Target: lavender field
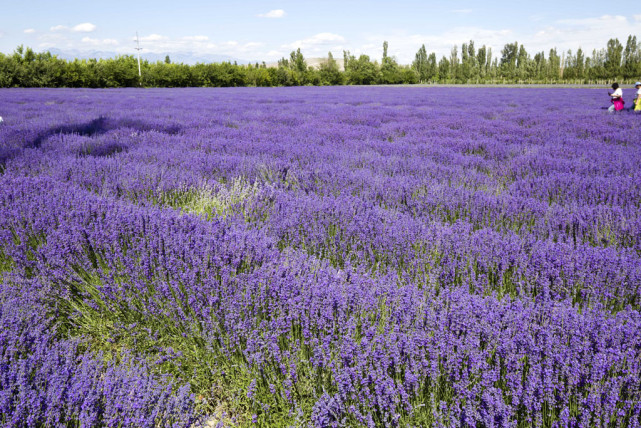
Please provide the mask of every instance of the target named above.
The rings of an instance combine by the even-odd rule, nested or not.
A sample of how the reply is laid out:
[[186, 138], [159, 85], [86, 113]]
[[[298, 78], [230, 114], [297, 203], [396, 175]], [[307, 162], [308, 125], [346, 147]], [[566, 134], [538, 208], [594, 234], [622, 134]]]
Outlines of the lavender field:
[[560, 427], [641, 426], [641, 117], [626, 113], [609, 116], [606, 90], [575, 89], [328, 87], [134, 90], [0, 90], [0, 222], [0, 425], [10, 427], [90, 427], [309, 426]]

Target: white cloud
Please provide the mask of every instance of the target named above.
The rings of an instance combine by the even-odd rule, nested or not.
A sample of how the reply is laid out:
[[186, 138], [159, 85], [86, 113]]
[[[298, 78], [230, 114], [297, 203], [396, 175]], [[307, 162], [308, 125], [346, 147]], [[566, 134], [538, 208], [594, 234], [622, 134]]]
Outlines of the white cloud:
[[530, 55], [543, 51], [547, 55], [550, 49], [556, 47], [559, 54], [570, 49], [576, 51], [580, 46], [589, 56], [593, 49], [605, 48], [608, 39], [617, 38], [625, 45], [628, 35], [641, 34], [641, 14], [631, 18], [615, 15], [604, 15], [604, 16], [581, 19], [566, 19], [557, 21], [547, 26], [540, 25], [533, 31], [521, 31], [517, 25], [499, 29], [490, 29], [479, 27], [453, 27], [439, 34], [412, 34], [402, 31], [380, 33], [368, 35], [362, 39], [360, 45], [348, 47], [354, 55], [364, 53], [377, 60], [382, 56], [382, 45], [384, 40], [388, 40], [390, 55], [397, 57], [400, 63], [409, 64], [422, 44], [426, 45], [428, 53], [435, 52], [438, 60], [441, 56], [449, 56], [451, 48], [457, 44], [460, 58], [460, 46], [473, 40], [477, 49], [484, 45], [492, 48], [493, 57], [498, 57], [505, 44], [516, 42], [523, 44]]
[[[141, 48], [143, 48], [143, 53], [150, 53], [167, 55], [188, 54], [198, 56], [215, 56], [222, 55], [251, 61], [262, 60], [267, 57], [264, 47], [265, 42], [230, 40], [223, 40], [212, 42], [208, 36], [202, 35], [198, 35], [175, 37], [170, 37], [158, 34], [151, 34], [140, 37]], [[134, 48], [136, 43], [129, 45], [119, 45], [117, 49], [119, 53], [135, 53]], [[93, 38], [91, 41], [87, 40], [87, 43], [94, 42]], [[131, 39], [135, 41], [135, 37]]]
[[605, 23], [623, 23], [627, 22], [627, 18], [625, 16], [617, 15], [614, 16], [610, 15], [604, 15], [600, 17], [596, 17], [577, 19], [565, 19], [556, 21], [556, 23], [564, 25], [568, 25], [578, 27], [584, 27], [588, 26], [590, 27], [599, 26]]
[[281, 18], [285, 16], [286, 14], [284, 10], [280, 9], [276, 9], [274, 10], [270, 10], [269, 12], [257, 15], [258, 17], [267, 18]]
[[70, 27], [63, 25], [57, 25], [50, 28], [50, 30], [54, 32], [63, 31], [79, 32], [84, 33], [93, 32], [97, 27], [93, 24], [88, 22], [84, 23], [78, 24], [70, 28]]
[[[339, 54], [345, 49], [351, 49], [345, 46], [346, 41], [344, 37], [339, 34], [329, 33], [319, 33], [309, 37], [282, 45], [278, 51], [286, 50], [288, 53], [299, 48], [305, 57], [309, 58], [320, 57], [325, 57], [329, 51]], [[268, 54], [269, 59], [274, 59], [274, 56]]]
[[41, 46], [54, 47], [66, 46], [68, 47], [71, 42], [65, 34], [55, 33], [43, 33], [39, 34], [37, 38]]
[[80, 40], [84, 43], [92, 46], [96, 46], [111, 47], [119, 45], [118, 41], [114, 39], [96, 39], [88, 37], [84, 37]]
[[209, 37], [207, 36], [202, 35], [199, 35], [195, 36], [188, 36], [182, 37], [182, 40], [189, 41], [205, 41], [209, 40]]
[[70, 40], [66, 35], [58, 33], [44, 33], [38, 35], [38, 47], [41, 49], [59, 48], [60, 49], [74, 49], [78, 47], [78, 42]]
[[250, 42], [242, 45], [237, 48], [238, 52], [242, 53], [243, 55], [246, 53], [254, 52], [259, 48], [265, 45], [263, 44], [265, 43], [257, 42]]
[[389, 41], [389, 54], [396, 57], [401, 64], [410, 64], [418, 50], [424, 43], [428, 53], [435, 52], [438, 60], [443, 56], [449, 57], [453, 45], [458, 45], [460, 59], [460, 48], [462, 44], [474, 40], [476, 48], [486, 45], [492, 47], [494, 56], [502, 48], [504, 44], [515, 40], [516, 35], [509, 29], [492, 30], [476, 27], [454, 27], [438, 35], [410, 34], [406, 32], [398, 32], [372, 35], [368, 37], [362, 45], [353, 47], [352, 53], [356, 55], [367, 54], [373, 59], [380, 59], [382, 55], [382, 49], [383, 41]]
[[[490, 46], [496, 59], [504, 45], [516, 41], [524, 46], [531, 55], [544, 50], [546, 55], [550, 48], [556, 47], [559, 53], [580, 47], [589, 55], [593, 49], [605, 48], [608, 39], [617, 37], [624, 45], [629, 34], [641, 35], [641, 13], [632, 16], [607, 15], [578, 19], [566, 19], [554, 21], [538, 20], [541, 16], [531, 16], [528, 27], [515, 22], [505, 23], [505, 27], [492, 29], [481, 26], [454, 26], [440, 33], [412, 33], [408, 31], [382, 29], [372, 33], [355, 36], [349, 40], [339, 34], [324, 32], [307, 37], [296, 36], [276, 42], [241, 40], [212, 40], [207, 36], [200, 34], [172, 37], [156, 34], [149, 34], [140, 38], [144, 52], [167, 54], [224, 55], [247, 60], [271, 61], [284, 56], [288, 57], [290, 51], [300, 48], [306, 58], [323, 57], [330, 51], [338, 58], [343, 50], [350, 50], [354, 55], [367, 54], [371, 59], [381, 61], [383, 40], [389, 41], [389, 54], [396, 57], [401, 64], [409, 64], [422, 44], [426, 45], [428, 53], [435, 52], [438, 60], [442, 56], [449, 56], [452, 46], [457, 45], [460, 51], [461, 44], [474, 40], [477, 49], [483, 45]], [[103, 46], [119, 53], [135, 53], [135, 45], [122, 38], [120, 45], [116, 39], [83, 37], [83, 32], [96, 31], [96, 25], [89, 23], [82, 23], [74, 26], [56, 25], [48, 31], [37, 31], [31, 28], [22, 31], [26, 34], [33, 34], [41, 46], [61, 48], [80, 49], [92, 46]], [[260, 16], [285, 17], [285, 12], [278, 8]], [[450, 12], [460, 14], [473, 13], [473, 9], [457, 9]]]
[[82, 32], [86, 33], [89, 32], [93, 32], [96, 28], [95, 24], [90, 23], [86, 22], [88, 23], [83, 23], [75, 25], [71, 30], [71, 31], [76, 32]]
[[168, 37], [157, 34], [151, 34], [151, 35], [140, 37], [140, 41], [150, 42], [154, 42], [166, 40], [168, 39]]
[[345, 38], [341, 35], [330, 33], [324, 32], [326, 33], [319, 33], [311, 37], [300, 40], [295, 41], [289, 44], [282, 45], [281, 47], [286, 48], [294, 49], [301, 48], [301, 50], [305, 49], [316, 48], [321, 46], [325, 46], [330, 44], [341, 43], [345, 42]]
[[545, 27], [533, 34], [523, 36], [522, 41], [528, 52], [547, 51], [555, 46], [559, 51], [574, 50], [580, 47], [585, 51], [589, 52], [593, 49], [600, 49], [605, 47], [608, 40], [612, 38], [618, 38], [624, 45], [629, 34], [641, 34], [641, 20], [634, 18], [630, 20], [623, 16], [604, 15], [600, 17], [581, 19], [570, 19], [557, 21], [553, 25]]
[[345, 48], [344, 45], [346, 41], [344, 37], [338, 34], [325, 32], [323, 33], [319, 33], [307, 38], [301, 40], [297, 40], [291, 43], [281, 45], [280, 48], [289, 51], [287, 52], [300, 48], [305, 57], [323, 57], [327, 55], [328, 51], [339, 53]]

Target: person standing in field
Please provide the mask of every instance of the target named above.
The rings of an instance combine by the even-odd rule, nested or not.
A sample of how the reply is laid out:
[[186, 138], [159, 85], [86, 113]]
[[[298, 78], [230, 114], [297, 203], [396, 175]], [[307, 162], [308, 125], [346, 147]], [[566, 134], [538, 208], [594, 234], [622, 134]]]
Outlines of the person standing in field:
[[633, 110], [636, 112], [641, 112], [641, 82], [637, 81], [635, 84], [636, 91], [634, 100], [633, 101], [633, 106], [634, 104]]
[[611, 85], [613, 92], [608, 92], [611, 98], [612, 106], [609, 107], [608, 110], [611, 113], [623, 110], [624, 106], [624, 102], [623, 97], [622, 90], [616, 82]]

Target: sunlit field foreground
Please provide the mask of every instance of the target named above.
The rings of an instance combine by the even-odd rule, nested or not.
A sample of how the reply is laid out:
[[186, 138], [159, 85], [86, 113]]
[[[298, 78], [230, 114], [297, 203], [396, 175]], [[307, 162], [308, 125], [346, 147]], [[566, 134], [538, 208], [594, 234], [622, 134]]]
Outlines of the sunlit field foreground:
[[10, 427], [87, 427], [310, 426], [585, 427], [641, 426], [641, 117], [630, 113], [608, 115], [606, 91], [567, 89], [334, 87], [328, 88], [111, 90], [0, 90], [0, 230], [0, 425]]

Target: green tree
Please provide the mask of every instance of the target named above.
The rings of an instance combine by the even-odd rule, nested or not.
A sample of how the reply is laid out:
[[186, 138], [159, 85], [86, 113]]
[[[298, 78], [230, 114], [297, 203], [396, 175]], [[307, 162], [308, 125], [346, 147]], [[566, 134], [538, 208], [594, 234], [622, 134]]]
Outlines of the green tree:
[[487, 73], [487, 49], [485, 45], [478, 49], [476, 56], [476, 61], [478, 65], [479, 69], [478, 75], [482, 79], [484, 79]]
[[501, 52], [500, 67], [501, 74], [504, 78], [511, 79], [515, 78], [516, 72], [516, 68], [519, 46], [517, 41], [513, 43], [509, 43], [505, 45]]
[[427, 78], [429, 81], [433, 81], [437, 79], [438, 75], [438, 66], [436, 58], [436, 55], [433, 51], [428, 57]]
[[399, 66], [396, 60], [388, 55], [388, 42], [384, 40], [383, 49], [383, 55], [382, 59], [380, 73], [381, 83], [388, 84], [395, 84], [402, 83], [403, 79], [400, 72]]
[[470, 58], [468, 52], [468, 47], [466, 43], [463, 43], [461, 49], [461, 65], [459, 75], [459, 81], [463, 83], [467, 83], [471, 76], [472, 71], [470, 65]]
[[378, 80], [378, 70], [375, 64], [371, 62], [369, 56], [365, 55], [361, 55], [357, 60], [352, 56], [348, 56], [348, 67], [346, 70], [347, 79], [350, 84], [364, 85], [375, 84]]
[[475, 48], [474, 41], [470, 39], [469, 43], [463, 43], [461, 50], [461, 68], [460, 72], [459, 81], [466, 82], [477, 79], [479, 72], [477, 65], [476, 51]]
[[350, 53], [350, 51], [347, 51], [343, 50], [343, 70], [346, 71], [347, 71], [348, 67], [348, 63], [350, 59], [354, 59], [354, 55], [353, 57]]
[[429, 65], [428, 60], [428, 56], [426, 50], [424, 43], [415, 55], [415, 58], [412, 64], [412, 68], [416, 71], [420, 82], [426, 82], [428, 79]]
[[582, 49], [579, 47], [576, 54], [574, 63], [575, 71], [574, 69], [574, 74], [576, 78], [582, 79], [584, 78], [585, 68], [585, 55]]
[[290, 65], [292, 70], [296, 71], [300, 73], [304, 73], [307, 69], [307, 65], [303, 55], [299, 47], [297, 50], [290, 53]]
[[533, 62], [534, 66], [533, 67], [534, 71], [533, 72], [533, 77], [537, 80], [542, 81], [546, 79], [547, 67], [547, 61], [545, 57], [545, 52], [538, 52], [534, 55]]
[[588, 78], [593, 80], [596, 79], [602, 79], [609, 78], [606, 74], [606, 70], [605, 66], [606, 60], [606, 49], [599, 49], [601, 50], [594, 49], [590, 58], [586, 63], [589, 64], [588, 73]]
[[607, 43], [606, 52], [606, 56], [604, 64], [605, 71], [608, 78], [615, 79], [619, 76], [622, 76], [622, 72], [621, 68], [623, 47], [619, 41], [620, 40], [616, 39], [610, 39]]
[[399, 69], [399, 73], [400, 79], [399, 83], [406, 84], [414, 84], [419, 83], [419, 77], [417, 72], [410, 66], [400, 66]]
[[576, 77], [576, 58], [571, 49], [569, 49], [564, 55], [564, 59], [562, 69], [562, 77], [564, 80], [573, 79]]
[[450, 70], [450, 63], [448, 59], [444, 56], [443, 56], [439, 62], [438, 65], [438, 78], [439, 82], [444, 83], [448, 82], [449, 81], [451, 77]]
[[521, 80], [526, 79], [530, 76], [530, 59], [529, 55], [522, 44], [521, 44], [518, 51], [516, 59], [516, 77]]
[[4, 54], [0, 53], [0, 88], [7, 88], [11, 87], [18, 86], [18, 82], [14, 79], [17, 74], [17, 64], [12, 57]]
[[449, 63], [449, 71], [450, 79], [454, 82], [455, 82], [458, 75], [459, 62], [458, 55], [458, 49], [457, 45], [454, 45], [452, 49], [451, 48]]
[[639, 73], [641, 70], [641, 62], [640, 47], [635, 36], [630, 35], [627, 40], [625, 48], [623, 52], [623, 74], [625, 78], [634, 78], [639, 75]]
[[556, 48], [551, 48], [549, 52], [548, 57], [546, 78], [554, 81], [558, 81], [561, 76], [561, 58], [558, 54]]
[[328, 52], [328, 56], [327, 60], [321, 63], [319, 69], [320, 80], [321, 84], [326, 85], [339, 85], [343, 83], [343, 76], [339, 69], [338, 63], [334, 58], [331, 52]]
[[474, 40], [470, 40], [467, 46], [468, 57], [467, 61], [468, 67], [470, 71], [470, 78], [477, 79], [479, 74], [478, 65], [476, 58], [476, 52]]

